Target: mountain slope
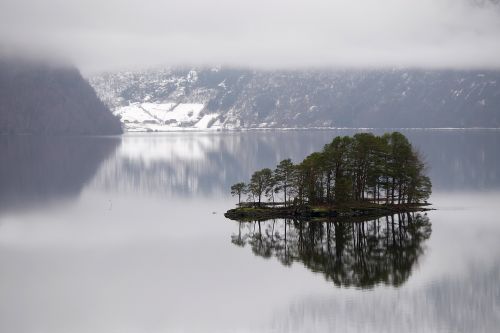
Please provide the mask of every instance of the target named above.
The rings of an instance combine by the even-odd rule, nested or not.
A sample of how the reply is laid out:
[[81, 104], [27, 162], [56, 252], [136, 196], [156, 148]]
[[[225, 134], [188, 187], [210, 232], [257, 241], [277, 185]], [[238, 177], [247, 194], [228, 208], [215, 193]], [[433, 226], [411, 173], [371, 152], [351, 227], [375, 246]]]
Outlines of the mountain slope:
[[[103, 101], [121, 118], [129, 130], [166, 130], [174, 128], [246, 128], [363, 127], [500, 127], [500, 71], [404, 70], [274, 71], [260, 71], [213, 68], [215, 69], [157, 70], [131, 72], [109, 73], [93, 77], [90, 81]], [[197, 104], [197, 109], [186, 122], [174, 115], [177, 107], [185, 104]], [[160, 118], [149, 115], [143, 109], [162, 109]]]
[[92, 87], [82, 77], [76, 68], [60, 67], [30, 61], [7, 59], [0, 59], [0, 133], [33, 134], [73, 134], [77, 135], [92, 134], [118, 134], [122, 132], [121, 125], [117, 118], [113, 116], [106, 105], [100, 101]]

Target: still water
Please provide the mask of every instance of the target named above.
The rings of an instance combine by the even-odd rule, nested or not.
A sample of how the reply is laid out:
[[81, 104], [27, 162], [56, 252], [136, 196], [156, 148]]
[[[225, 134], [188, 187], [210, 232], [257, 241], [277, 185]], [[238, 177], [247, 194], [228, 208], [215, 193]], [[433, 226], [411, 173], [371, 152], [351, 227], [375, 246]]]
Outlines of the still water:
[[419, 214], [397, 216], [351, 225], [302, 223], [282, 220], [240, 224], [225, 219], [223, 213], [234, 206], [236, 199], [229, 195], [229, 185], [247, 178], [256, 168], [273, 167], [281, 160], [289, 157], [296, 162], [320, 148], [337, 135], [351, 135], [355, 130], [327, 131], [131, 134], [121, 137], [61, 138], [0, 137], [0, 332], [325, 332], [499, 332], [500, 319], [500, 131], [403, 131], [426, 158], [434, 188], [430, 201], [437, 210]]

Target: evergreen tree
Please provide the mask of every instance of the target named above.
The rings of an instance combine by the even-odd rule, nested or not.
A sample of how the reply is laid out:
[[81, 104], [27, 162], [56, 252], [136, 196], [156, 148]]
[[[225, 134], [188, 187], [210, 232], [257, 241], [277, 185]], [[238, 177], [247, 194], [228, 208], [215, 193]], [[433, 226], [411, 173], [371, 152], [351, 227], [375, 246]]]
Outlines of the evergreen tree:
[[236, 194], [238, 197], [238, 204], [242, 203], [241, 202], [241, 195], [245, 193], [247, 187], [245, 183], [241, 182], [240, 182], [231, 186], [231, 195], [235, 196]]
[[258, 198], [258, 204], [260, 207], [261, 203], [262, 195], [265, 193], [269, 185], [270, 178], [272, 177], [272, 171], [267, 168], [254, 172], [252, 176], [248, 187], [249, 191], [254, 197]]
[[[368, 133], [360, 133], [353, 136], [336, 137], [319, 152], [312, 153], [296, 166], [288, 159], [281, 161], [277, 166], [274, 172], [266, 168], [254, 173], [247, 188], [249, 193], [257, 199], [260, 206], [263, 193], [274, 202], [274, 194], [283, 192], [285, 207], [292, 198], [300, 204], [307, 203], [312, 205], [341, 203], [352, 200], [357, 201], [373, 200], [378, 203], [383, 201], [394, 204], [417, 203], [427, 200], [431, 193], [431, 181], [425, 174], [425, 163], [405, 136], [397, 131], [379, 136]], [[231, 189], [234, 195], [241, 195], [235, 183]]]
[[277, 188], [278, 191], [283, 190], [284, 196], [284, 204], [286, 208], [288, 200], [287, 194], [289, 194], [289, 189], [292, 185], [295, 170], [296, 170], [294, 165], [290, 159], [285, 159], [280, 162], [277, 166], [274, 172]]

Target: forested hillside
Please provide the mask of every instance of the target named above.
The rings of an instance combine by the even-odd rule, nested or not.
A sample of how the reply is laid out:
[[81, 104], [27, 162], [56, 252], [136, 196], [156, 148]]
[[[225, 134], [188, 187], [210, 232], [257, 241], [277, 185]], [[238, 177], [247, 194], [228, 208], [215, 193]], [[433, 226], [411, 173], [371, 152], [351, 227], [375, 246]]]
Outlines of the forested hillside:
[[62, 67], [31, 61], [8, 59], [0, 59], [0, 133], [21, 134], [70, 134], [74, 135], [97, 134], [118, 134], [122, 132], [121, 125], [118, 119], [114, 117], [108, 108], [97, 96], [93, 89], [76, 68]]
[[109, 73], [92, 77], [90, 81], [103, 101], [121, 118], [127, 128], [133, 130], [168, 130], [174, 128], [289, 128], [334, 127], [368, 127], [383, 128], [500, 127], [500, 71], [391, 69], [385, 70], [323, 70], [267, 71], [212, 68], [208, 69], [169, 69], [128, 72]]

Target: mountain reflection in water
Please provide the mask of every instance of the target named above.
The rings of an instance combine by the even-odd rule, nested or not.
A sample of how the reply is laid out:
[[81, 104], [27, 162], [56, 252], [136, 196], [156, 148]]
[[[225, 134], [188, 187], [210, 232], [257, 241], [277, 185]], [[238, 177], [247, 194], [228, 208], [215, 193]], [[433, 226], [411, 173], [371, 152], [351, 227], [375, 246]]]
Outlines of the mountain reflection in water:
[[78, 198], [83, 188], [92, 180], [102, 163], [121, 145], [121, 137], [61, 137], [39, 136], [2, 136], [0, 140], [0, 212], [18, 208], [25, 209], [45, 204], [51, 201], [74, 199]]
[[[273, 168], [283, 159], [290, 158], [296, 163], [311, 153], [320, 150], [337, 135], [352, 135], [360, 130], [327, 130], [321, 131], [267, 131], [196, 133], [129, 134], [123, 137], [114, 157], [109, 163], [105, 163], [94, 179], [94, 186], [112, 191], [149, 194], [170, 197], [218, 196], [228, 194], [230, 186], [236, 182], [247, 181], [253, 171], [263, 168]], [[500, 156], [498, 148], [500, 144], [500, 136], [495, 131], [419, 131], [401, 130], [422, 154], [430, 167], [428, 172], [433, 184], [433, 191], [494, 189], [500, 187]], [[382, 135], [383, 130], [366, 130]]]
[[256, 256], [267, 258], [275, 257], [284, 265], [288, 266], [295, 262], [301, 262], [306, 267], [314, 272], [322, 273], [326, 279], [338, 286], [365, 288], [372, 288], [379, 284], [400, 286], [407, 281], [420, 256], [424, 253], [424, 244], [431, 234], [431, 224], [427, 215], [420, 213], [408, 213], [394, 215], [363, 222], [342, 222], [333, 220], [328, 222], [316, 222], [284, 219], [252, 222], [238, 222], [238, 232], [231, 236], [231, 243], [242, 247], [249, 245]]
[[273, 131], [126, 134], [119, 138], [75, 137], [0, 137], [0, 332], [289, 332], [359, 332], [388, 333], [497, 332], [500, 325], [500, 205], [500, 131], [403, 131], [427, 159], [434, 192], [430, 200], [436, 210], [413, 216], [394, 216], [394, 233], [391, 217], [365, 222], [311, 224], [305, 221], [281, 220], [261, 222], [241, 224], [223, 218], [223, 213], [234, 206], [239, 199], [230, 196], [230, 186], [239, 181], [247, 181], [253, 171], [272, 166], [289, 157], [295, 162], [320, 149], [336, 135], [351, 135], [355, 130], [327, 131]]

